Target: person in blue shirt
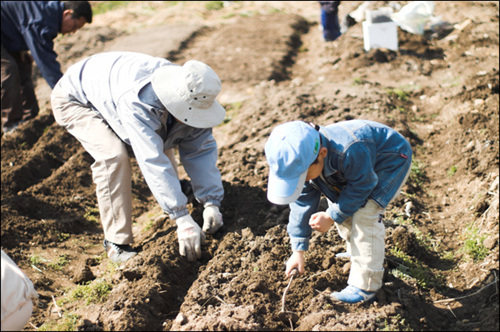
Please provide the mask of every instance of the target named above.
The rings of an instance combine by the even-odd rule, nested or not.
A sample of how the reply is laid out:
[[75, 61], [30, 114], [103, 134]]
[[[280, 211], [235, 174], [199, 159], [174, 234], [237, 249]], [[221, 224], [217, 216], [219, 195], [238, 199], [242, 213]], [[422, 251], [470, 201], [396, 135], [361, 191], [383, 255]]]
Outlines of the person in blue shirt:
[[[382, 219], [386, 207], [400, 192], [410, 173], [412, 153], [411, 146], [403, 136], [388, 126], [373, 121], [363, 120], [348, 120], [322, 127], [300, 121], [287, 122], [274, 128], [265, 146], [265, 153], [269, 166], [268, 190], [267, 197], [274, 204], [290, 204], [289, 222], [287, 228], [293, 252], [286, 264], [286, 273], [289, 277], [292, 270], [297, 269], [301, 273], [305, 272], [304, 252], [308, 250], [312, 230], [327, 232], [335, 223], [341, 237], [347, 242], [347, 253], [343, 253], [351, 259], [351, 268], [347, 287], [340, 292], [332, 292], [331, 297], [335, 300], [350, 303], [355, 303], [373, 300], [377, 290], [381, 288], [384, 271], [385, 229]], [[318, 211], [322, 194], [327, 198], [329, 208], [325, 211]]]
[[92, 10], [89, 1], [1, 1], [1, 80], [2, 132], [6, 133], [14, 131], [20, 123], [38, 115], [39, 107], [34, 88], [32, 77], [32, 65], [34, 61], [48, 84], [52, 89], [62, 76], [61, 67], [57, 59], [53, 41], [59, 33], [64, 34], [73, 33], [92, 21]]
[[[55, 86], [51, 98], [54, 117], [57, 123], [64, 127], [77, 139], [94, 159], [92, 171], [104, 234], [104, 246], [110, 260], [121, 264], [136, 255], [137, 251], [129, 245], [133, 242], [132, 223], [132, 175], [128, 151], [130, 147], [152, 193], [163, 210], [176, 223], [180, 255], [191, 261], [201, 257], [201, 246], [205, 240], [205, 233], [212, 234], [224, 225], [219, 209], [224, 192], [220, 173], [216, 165], [218, 156], [217, 144], [212, 134], [212, 128], [220, 124], [225, 116], [225, 109], [215, 100], [221, 89], [221, 80], [208, 65], [192, 59], [181, 66], [164, 59], [134, 52], [105, 52], [86, 58], [71, 66]], [[194, 221], [187, 208], [188, 199], [183, 192], [173, 164], [165, 152], [175, 148], [178, 150], [181, 163], [190, 179], [194, 196], [203, 207], [203, 229]]]

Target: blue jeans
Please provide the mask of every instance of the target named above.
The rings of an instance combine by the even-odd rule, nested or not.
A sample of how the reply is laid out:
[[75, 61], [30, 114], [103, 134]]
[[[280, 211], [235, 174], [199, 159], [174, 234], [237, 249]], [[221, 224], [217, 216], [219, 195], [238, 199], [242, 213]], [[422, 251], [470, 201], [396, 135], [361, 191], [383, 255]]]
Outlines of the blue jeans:
[[321, 23], [323, 27], [323, 36], [325, 41], [333, 41], [337, 39], [341, 35], [339, 22], [338, 17], [338, 12], [332, 13], [328, 13], [321, 8]]

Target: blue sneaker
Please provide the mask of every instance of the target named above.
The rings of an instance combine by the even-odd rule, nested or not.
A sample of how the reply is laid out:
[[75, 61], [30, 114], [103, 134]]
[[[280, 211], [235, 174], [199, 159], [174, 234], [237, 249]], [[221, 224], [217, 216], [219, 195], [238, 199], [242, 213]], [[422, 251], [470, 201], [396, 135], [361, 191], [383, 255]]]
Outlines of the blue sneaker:
[[354, 286], [348, 286], [340, 292], [334, 292], [330, 295], [333, 300], [349, 303], [357, 303], [368, 302], [374, 300], [376, 292], [367, 292], [360, 289]]

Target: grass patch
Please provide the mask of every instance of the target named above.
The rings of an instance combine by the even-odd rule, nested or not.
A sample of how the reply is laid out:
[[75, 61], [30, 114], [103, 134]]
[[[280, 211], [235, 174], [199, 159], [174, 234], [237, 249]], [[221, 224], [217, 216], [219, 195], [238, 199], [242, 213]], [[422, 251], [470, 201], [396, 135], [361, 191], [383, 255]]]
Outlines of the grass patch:
[[380, 331], [411, 331], [413, 330], [407, 323], [404, 317], [403, 319], [399, 314], [396, 314], [396, 315], [392, 317], [388, 317], [383, 319], [377, 318], [377, 323], [376, 323]]
[[226, 124], [232, 120], [233, 116], [234, 116], [238, 113], [241, 108], [243, 104], [242, 102], [235, 102], [224, 106], [226, 110], [226, 115], [222, 123], [222, 124]]
[[61, 255], [59, 255], [59, 256], [55, 262], [50, 262], [47, 266], [55, 270], [62, 270], [62, 269], [65, 265], [69, 263], [69, 259], [68, 261], [69, 256], [65, 254]]
[[87, 221], [98, 224], [100, 224], [99, 218], [100, 214], [99, 209], [96, 207], [87, 207], [85, 212], [84, 217]]
[[415, 283], [422, 288], [428, 290], [434, 288], [440, 288], [443, 284], [442, 278], [439, 276], [434, 276], [433, 272], [429, 269], [413, 258], [403, 252], [398, 247], [389, 249], [392, 255], [401, 259], [404, 262], [390, 272], [394, 277]]
[[76, 330], [79, 318], [80, 317], [75, 314], [71, 313], [64, 313], [60, 319], [56, 322], [51, 322], [45, 323], [38, 328], [37, 331], [74, 331]]
[[102, 303], [106, 301], [108, 295], [112, 289], [112, 284], [103, 279], [97, 279], [84, 285], [78, 286], [69, 293], [69, 298], [75, 300], [84, 300], [87, 305], [94, 303]]
[[473, 226], [468, 226], [464, 231], [464, 244], [460, 251], [470, 258], [474, 263], [482, 261], [488, 255], [489, 251], [484, 245], [483, 242], [487, 235], [481, 235], [478, 228]]
[[450, 177], [454, 175], [457, 171], [458, 170], [456, 166], [454, 165], [450, 167], [447, 172], [447, 176]]
[[420, 162], [415, 159], [412, 159], [411, 165], [411, 169], [410, 174], [408, 180], [412, 185], [412, 186], [416, 188], [420, 188], [423, 185], [425, 176], [424, 175], [423, 166]]
[[211, 10], [219, 10], [223, 8], [224, 8], [224, 2], [222, 1], [207, 1], [205, 4], [205, 8], [210, 11]]
[[97, 15], [102, 14], [109, 11], [128, 6], [131, 2], [132, 1], [94, 1], [92, 4], [92, 9], [93, 15]]
[[386, 91], [389, 96], [393, 98], [396, 98], [401, 101], [407, 101], [409, 98], [409, 93], [405, 90], [400, 88], [396, 88], [394, 89], [390, 88], [386, 90]]

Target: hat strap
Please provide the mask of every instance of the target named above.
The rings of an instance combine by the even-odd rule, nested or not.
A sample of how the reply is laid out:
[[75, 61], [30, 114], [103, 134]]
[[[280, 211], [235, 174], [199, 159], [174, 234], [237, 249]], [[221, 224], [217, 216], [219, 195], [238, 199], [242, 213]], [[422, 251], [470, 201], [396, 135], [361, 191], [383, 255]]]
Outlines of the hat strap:
[[316, 124], [315, 124], [312, 122], [310, 122], [309, 125], [311, 125], [315, 130], [319, 132], [320, 128], [320, 126]]

